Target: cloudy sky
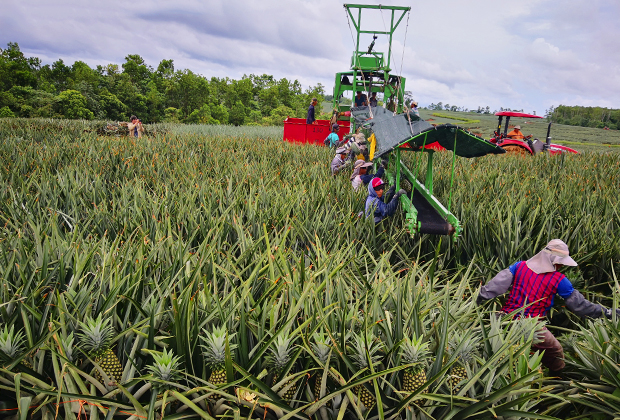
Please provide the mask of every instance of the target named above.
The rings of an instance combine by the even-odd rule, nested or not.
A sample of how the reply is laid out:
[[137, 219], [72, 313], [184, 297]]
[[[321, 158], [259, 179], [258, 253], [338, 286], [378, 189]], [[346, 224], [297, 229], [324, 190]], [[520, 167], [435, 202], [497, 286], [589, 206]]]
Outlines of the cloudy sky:
[[[40, 57], [47, 65], [61, 57], [68, 64], [80, 59], [93, 67], [99, 64], [122, 63], [127, 54], [139, 54], [154, 68], [163, 59], [173, 59], [176, 69], [186, 68], [206, 76], [239, 78], [244, 74], [267, 74], [299, 80], [305, 87], [322, 83], [331, 94], [335, 72], [348, 70], [353, 43], [342, 1], [329, 0], [139, 0], [127, 1], [27, 0], [1, 0], [0, 5], [0, 47], [16, 41], [25, 54]], [[505, 107], [540, 113], [553, 104], [620, 107], [620, 0], [467, 0], [406, 1], [394, 0], [391, 4], [412, 7], [394, 36], [392, 68], [407, 79], [407, 87], [422, 106], [438, 101], [473, 108], [487, 105], [494, 109]], [[389, 12], [364, 14], [362, 19], [378, 31], [389, 24]], [[374, 50], [383, 51], [387, 40], [381, 35]], [[367, 0], [356, 0], [356, 3], [380, 4]], [[371, 42], [369, 38], [360, 42], [365, 46]]]

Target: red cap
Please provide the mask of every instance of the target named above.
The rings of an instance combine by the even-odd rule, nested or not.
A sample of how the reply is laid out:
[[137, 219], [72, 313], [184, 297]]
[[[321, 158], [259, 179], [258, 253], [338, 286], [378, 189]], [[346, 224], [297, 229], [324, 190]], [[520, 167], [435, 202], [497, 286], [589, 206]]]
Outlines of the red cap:
[[385, 184], [384, 183], [380, 178], [373, 178], [371, 182], [372, 187], [375, 189], [380, 186]]

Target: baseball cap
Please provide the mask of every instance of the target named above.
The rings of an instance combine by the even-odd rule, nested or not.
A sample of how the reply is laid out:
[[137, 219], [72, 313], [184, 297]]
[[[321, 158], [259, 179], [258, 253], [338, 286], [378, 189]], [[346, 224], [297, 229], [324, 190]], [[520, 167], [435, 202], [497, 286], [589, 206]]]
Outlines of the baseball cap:
[[373, 178], [371, 182], [372, 187], [375, 189], [385, 188], [384, 187], [384, 183], [381, 178]]

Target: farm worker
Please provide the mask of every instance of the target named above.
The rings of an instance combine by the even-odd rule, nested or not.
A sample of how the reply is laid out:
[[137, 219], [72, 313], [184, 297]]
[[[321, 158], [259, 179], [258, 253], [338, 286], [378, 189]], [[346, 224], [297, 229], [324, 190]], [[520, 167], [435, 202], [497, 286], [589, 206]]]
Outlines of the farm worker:
[[513, 139], [524, 139], [525, 137], [521, 131], [520, 132], [521, 128], [520, 125], [516, 125], [512, 131], [507, 134], [507, 137]]
[[[395, 193], [387, 205], [384, 201], [385, 199], [384, 193], [385, 183], [379, 178], [373, 178], [368, 186], [368, 196], [365, 205], [365, 214], [367, 218], [372, 216], [375, 223], [378, 223], [385, 218], [393, 215], [398, 207], [399, 197], [406, 194], [406, 191], [402, 189]], [[394, 187], [391, 187], [386, 196], [393, 192]]]
[[130, 134], [130, 136], [141, 138], [144, 131], [144, 129], [140, 120], [134, 115], [133, 114], [130, 118], [130, 124], [129, 122], [127, 126]]
[[[581, 317], [597, 318], [604, 315], [611, 319], [612, 311], [585, 299], [579, 291], [574, 289], [568, 278], [557, 270], [563, 266], [577, 266], [576, 262], [569, 256], [568, 246], [560, 239], [552, 239], [545, 248], [533, 257], [526, 261], [520, 261], [501, 271], [489, 282], [481, 288], [477, 301], [479, 304], [510, 291], [509, 295], [501, 310], [505, 314], [520, 311], [514, 316], [539, 317], [545, 316], [553, 304], [556, 293], [564, 299], [566, 307], [574, 313]], [[543, 328], [543, 342], [533, 345], [534, 349], [545, 351], [541, 362], [552, 372], [559, 373], [565, 366], [563, 349], [560, 343], [549, 330]], [[620, 310], [616, 311], [620, 317]]]
[[419, 111], [418, 108], [418, 104], [416, 101], [412, 101], [411, 105], [411, 109], [412, 113], [418, 117], [420, 117]]
[[317, 98], [313, 98], [307, 112], [307, 119], [306, 124], [316, 124], [315, 111], [315, 107], [318, 103], [318, 102]]
[[331, 128], [331, 132], [327, 137], [324, 142], [325, 144], [331, 148], [335, 148], [339, 142], [341, 140], [340, 139], [337, 133], [338, 133], [339, 129], [339, 125], [335, 123], [336, 124], [332, 124]]
[[363, 133], [358, 133], [353, 136], [349, 142], [349, 146], [352, 159], [360, 160], [358, 159], [364, 160], [368, 159], [368, 153], [367, 142], [365, 137]]
[[369, 100], [369, 105], [372, 107], [377, 107], [378, 102], [376, 97], [377, 93], [376, 92], [372, 92], [371, 96]]
[[350, 178], [354, 190], [357, 192], [362, 185], [367, 185], [374, 177], [382, 178], [384, 174], [385, 168], [387, 165], [387, 161], [383, 161], [379, 169], [376, 174], [368, 173], [370, 167], [372, 167], [372, 163], [360, 159], [356, 161], [354, 166], [354, 170]]
[[345, 159], [347, 158], [348, 152], [344, 146], [336, 150], [336, 154], [331, 163], [331, 169], [332, 175], [336, 175], [342, 169], [346, 166]]
[[367, 106], [368, 104], [367, 96], [360, 91], [357, 91], [356, 94], [355, 101], [355, 105], [356, 107]]

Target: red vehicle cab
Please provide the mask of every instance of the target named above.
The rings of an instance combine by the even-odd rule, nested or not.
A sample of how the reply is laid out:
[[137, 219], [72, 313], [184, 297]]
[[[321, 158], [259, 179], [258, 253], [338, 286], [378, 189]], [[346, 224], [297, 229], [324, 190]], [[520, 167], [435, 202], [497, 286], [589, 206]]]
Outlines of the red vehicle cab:
[[[545, 142], [542, 142], [538, 139], [532, 139], [532, 135], [523, 136], [515, 135], [508, 133], [509, 124], [511, 117], [538, 119], [543, 118], [535, 115], [517, 112], [508, 111], [496, 112], [495, 115], [499, 117], [498, 122], [498, 127], [490, 141], [498, 145], [510, 153], [528, 154], [533, 155], [542, 152], [547, 152], [553, 155], [563, 153], [572, 153], [577, 154], [579, 152], [569, 147], [551, 143], [551, 139], [550, 132], [552, 123], [549, 123]], [[502, 134], [502, 122], [504, 117], [506, 117], [504, 129]]]

